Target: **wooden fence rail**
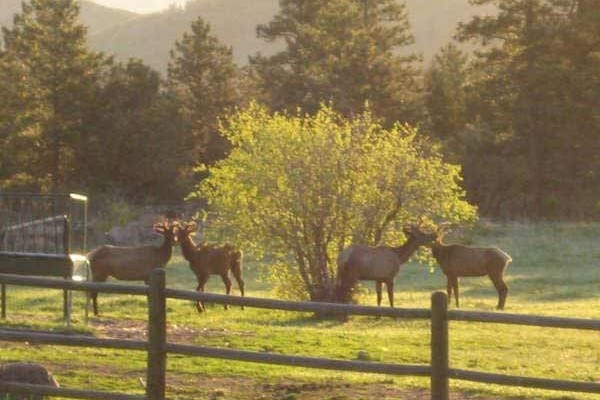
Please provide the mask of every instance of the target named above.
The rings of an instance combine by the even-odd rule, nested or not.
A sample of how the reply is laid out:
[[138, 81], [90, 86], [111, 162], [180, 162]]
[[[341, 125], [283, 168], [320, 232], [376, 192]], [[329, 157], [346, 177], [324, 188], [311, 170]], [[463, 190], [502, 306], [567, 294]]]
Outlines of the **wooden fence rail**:
[[[510, 324], [600, 331], [600, 320], [531, 316], [512, 314], [447, 310], [447, 295], [439, 291], [432, 295], [431, 309], [419, 309], [387, 308], [311, 302], [293, 302], [258, 298], [229, 296], [171, 289], [165, 289], [165, 270], [157, 269], [152, 274], [150, 285], [125, 285], [68, 281], [60, 279], [40, 278], [0, 274], [0, 284], [8, 284], [81, 291], [143, 295], [148, 296], [148, 341], [96, 338], [77, 335], [54, 334], [4, 329], [0, 329], [0, 340], [11, 341], [26, 341], [31, 343], [146, 351], [148, 353], [146, 395], [131, 395], [76, 389], [54, 388], [10, 382], [0, 384], [0, 391], [35, 393], [82, 399], [147, 400], [165, 400], [166, 359], [168, 354], [176, 354], [301, 367], [398, 375], [431, 376], [431, 400], [449, 400], [449, 379], [577, 392], [600, 393], [600, 383], [569, 381], [505, 375], [449, 368], [449, 320], [461, 321]], [[429, 365], [396, 364], [332, 359], [248, 351], [168, 343], [166, 332], [166, 298], [209, 302], [269, 309], [337, 315], [359, 315], [425, 319], [431, 320], [431, 361]]]

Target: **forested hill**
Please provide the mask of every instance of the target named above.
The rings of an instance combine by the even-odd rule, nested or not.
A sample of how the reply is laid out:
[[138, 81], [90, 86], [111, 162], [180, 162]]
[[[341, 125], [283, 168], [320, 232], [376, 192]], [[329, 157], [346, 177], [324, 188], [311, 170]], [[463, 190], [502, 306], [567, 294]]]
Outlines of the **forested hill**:
[[[189, 2], [185, 9], [171, 8], [162, 12], [142, 15], [97, 5], [88, 1], [81, 1], [81, 19], [90, 29], [89, 41], [92, 48], [114, 54], [123, 59], [134, 57], [140, 58], [152, 67], [161, 71], [165, 70], [170, 50], [174, 43], [198, 16], [202, 16], [209, 23], [216, 34], [223, 42], [233, 47], [235, 61], [239, 64], [247, 63], [248, 56], [259, 51], [265, 54], [270, 54], [277, 49], [277, 44], [268, 43], [256, 37], [256, 25], [268, 22], [278, 9], [279, 0], [195, 0]], [[474, 7], [468, 4], [468, 0], [406, 0], [413, 32], [416, 38], [415, 50], [423, 54], [426, 60], [430, 59], [440, 46], [451, 40], [457, 22], [467, 20], [474, 12]], [[12, 14], [20, 9], [20, 0], [0, 0], [0, 23], [4, 25], [9, 24], [12, 19]]]

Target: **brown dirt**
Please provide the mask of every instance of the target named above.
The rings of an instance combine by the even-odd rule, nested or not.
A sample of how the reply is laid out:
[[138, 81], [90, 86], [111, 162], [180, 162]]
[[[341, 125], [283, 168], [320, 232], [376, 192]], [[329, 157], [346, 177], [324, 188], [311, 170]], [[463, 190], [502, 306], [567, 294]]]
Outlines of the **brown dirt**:
[[[399, 387], [392, 379], [369, 383], [346, 383], [342, 381], [338, 381], [327, 383], [317, 383], [289, 381], [274, 383], [262, 383], [246, 378], [190, 376], [175, 374], [169, 374], [167, 385], [167, 391], [170, 400], [223, 400], [227, 399], [244, 400], [427, 400], [431, 399], [429, 391], [405, 388]], [[490, 397], [483, 397], [479, 395], [454, 392], [450, 395], [450, 400], [496, 400]]]
[[[99, 336], [120, 339], [143, 340], [147, 340], [147, 325], [146, 321], [119, 320], [115, 319], [99, 318], [89, 322], [90, 325], [97, 331]], [[208, 335], [221, 335], [225, 333], [224, 330], [212, 330], [215, 332], [210, 332], [210, 329], [205, 328], [200, 330], [178, 325], [167, 325], [167, 333], [170, 341], [177, 343], [192, 342], [199, 334]]]

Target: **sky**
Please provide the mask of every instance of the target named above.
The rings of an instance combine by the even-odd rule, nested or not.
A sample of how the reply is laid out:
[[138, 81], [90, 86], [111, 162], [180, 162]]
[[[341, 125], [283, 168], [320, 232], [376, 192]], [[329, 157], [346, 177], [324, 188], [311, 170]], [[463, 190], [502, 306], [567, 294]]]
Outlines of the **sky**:
[[182, 5], [186, 3], [186, 0], [91, 0], [95, 3], [114, 8], [123, 9], [139, 13], [148, 13], [160, 11], [168, 8], [171, 4]]

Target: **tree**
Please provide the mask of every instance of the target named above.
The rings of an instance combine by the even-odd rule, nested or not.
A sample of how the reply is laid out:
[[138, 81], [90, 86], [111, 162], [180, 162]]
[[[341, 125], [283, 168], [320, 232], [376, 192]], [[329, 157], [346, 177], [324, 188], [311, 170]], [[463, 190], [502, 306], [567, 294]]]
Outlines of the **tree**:
[[487, 143], [501, 142], [503, 151], [506, 156], [504, 170], [510, 172], [518, 171], [521, 175], [497, 181], [493, 192], [508, 192], [514, 195], [510, 205], [512, 214], [524, 214], [536, 218], [564, 216], [582, 216], [582, 203], [588, 204], [586, 213], [590, 213], [590, 200], [595, 195], [581, 190], [592, 182], [588, 178], [595, 158], [586, 151], [598, 141], [592, 138], [597, 135], [587, 122], [595, 119], [598, 98], [596, 94], [584, 100], [581, 93], [591, 93], [582, 87], [595, 87], [598, 76], [585, 67], [585, 63], [597, 71], [598, 61], [594, 61], [598, 40], [598, 19], [597, 4], [587, 10], [585, 18], [581, 18], [582, 9], [590, 5], [588, 1], [538, 0], [473, 0], [474, 5], [494, 4], [498, 10], [496, 15], [477, 16], [459, 28], [460, 40], [476, 40], [484, 46], [476, 52], [475, 68], [480, 69], [479, 80], [474, 86], [480, 100], [473, 110], [475, 115], [486, 123], [491, 137]]
[[408, 54], [405, 47], [413, 43], [405, 5], [393, 0], [333, 0], [329, 1], [307, 0], [280, 0], [280, 11], [269, 24], [257, 27], [258, 36], [269, 41], [284, 40], [286, 49], [270, 57], [258, 55], [250, 60], [257, 72], [260, 84], [268, 99], [268, 103], [273, 109], [295, 111], [298, 107], [307, 112], [315, 112], [322, 101], [329, 101], [346, 116], [359, 114], [367, 101], [374, 114], [386, 120], [390, 125], [395, 121], [407, 121], [414, 122], [420, 117], [421, 109], [417, 81], [416, 55]]
[[468, 58], [455, 44], [451, 43], [441, 49], [434, 59], [426, 74], [425, 87], [425, 102], [431, 123], [431, 134], [443, 142], [445, 151], [454, 160], [459, 161], [463, 153], [461, 142], [461, 137], [468, 121], [467, 106], [467, 94], [466, 87], [468, 83]]
[[183, 111], [187, 117], [190, 130], [195, 138], [194, 143], [197, 158], [203, 162], [212, 162], [224, 157], [229, 145], [218, 134], [217, 127], [218, 117], [238, 104], [240, 100], [237, 86], [238, 82], [237, 71], [233, 61], [231, 48], [221, 44], [217, 38], [211, 34], [209, 25], [199, 17], [191, 26], [191, 33], [185, 33], [181, 39], [175, 43], [175, 47], [171, 52], [171, 60], [168, 67], [168, 85], [171, 91], [180, 98]]
[[86, 143], [87, 152], [85, 160], [82, 164], [82, 172], [90, 189], [100, 194], [122, 195], [130, 201], [138, 202], [175, 201], [180, 199], [191, 187], [186, 176], [196, 162], [191, 151], [191, 140], [179, 108], [179, 102], [161, 89], [160, 74], [138, 60], [132, 59], [127, 62], [113, 65], [105, 76], [95, 102], [93, 121], [93, 127]]
[[9, 160], [7, 173], [2, 174], [3, 186], [19, 185], [23, 176], [28, 187], [62, 189], [78, 180], [75, 162], [82, 150], [82, 138], [86, 133], [85, 119], [94, 95], [103, 60], [100, 54], [90, 53], [86, 47], [86, 28], [78, 22], [79, 7], [74, 0], [31, 0], [22, 4], [22, 12], [14, 17], [13, 28], [3, 28], [4, 48], [0, 55], [0, 77], [3, 83], [3, 89], [0, 94], [0, 135], [9, 149], [13, 152], [11, 159], [19, 165], [18, 172]]
[[218, 218], [213, 224], [213, 232], [226, 231], [228, 238], [237, 240], [246, 248], [275, 257], [278, 266], [271, 272], [285, 287], [285, 293], [313, 300], [332, 301], [336, 279], [335, 259], [339, 251], [351, 243], [374, 244], [403, 239], [402, 226], [422, 220], [458, 222], [473, 218], [476, 210], [463, 199], [464, 194], [459, 185], [460, 167], [444, 163], [435, 149], [418, 139], [415, 130], [406, 125], [397, 124], [389, 130], [384, 129], [368, 111], [348, 120], [324, 105], [313, 116], [270, 114], [263, 108], [253, 105], [227, 119], [221, 132], [234, 146], [227, 158], [208, 168], [208, 178], [200, 182], [194, 195], [206, 199]]

